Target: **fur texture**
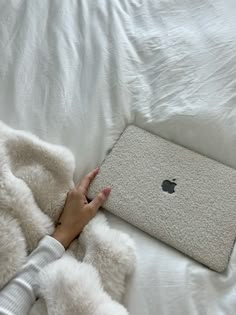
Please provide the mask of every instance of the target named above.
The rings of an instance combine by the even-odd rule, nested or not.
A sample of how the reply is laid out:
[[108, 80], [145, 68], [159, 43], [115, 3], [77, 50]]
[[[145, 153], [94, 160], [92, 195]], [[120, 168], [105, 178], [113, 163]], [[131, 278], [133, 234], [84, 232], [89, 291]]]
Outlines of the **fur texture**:
[[25, 261], [26, 257], [26, 244], [24, 236], [20, 227], [17, 221], [11, 215], [4, 211], [0, 210], [0, 271], [0, 284], [4, 284], [8, 282], [9, 279], [13, 277]]
[[121, 301], [122, 298], [125, 291], [125, 279], [133, 270], [136, 260], [135, 248], [134, 243], [130, 237], [124, 233], [110, 228], [104, 215], [99, 212], [96, 217], [85, 227], [84, 232], [81, 234], [79, 242], [84, 249], [85, 253], [83, 261], [92, 265], [98, 270], [104, 286], [105, 291], [116, 301]]
[[[42, 315], [37, 310], [47, 307], [49, 315], [83, 314], [88, 315], [92, 314], [96, 315], [117, 314], [127, 314], [123, 307], [117, 302], [121, 302], [125, 289], [125, 279], [133, 271], [136, 260], [136, 254], [134, 242], [129, 236], [116, 230], [110, 228], [104, 215], [100, 211], [96, 216], [87, 226], [82, 233], [79, 239], [72, 244], [62, 259], [49, 265], [40, 273], [39, 282], [40, 293], [42, 298], [38, 302], [42, 306], [36, 305], [32, 308], [30, 315]], [[55, 304], [57, 297], [62, 304]], [[78, 260], [82, 260], [84, 263], [77, 264]], [[94, 299], [95, 294], [98, 298]]]
[[[7, 238], [6, 242], [2, 241], [0, 250], [2, 255], [6, 257], [11, 257], [11, 263], [6, 264], [4, 260], [0, 259], [0, 268], [1, 272], [0, 281], [0, 288], [2, 288], [11, 278], [23, 262], [25, 256], [36, 247], [40, 239], [45, 235], [53, 232], [53, 220], [56, 219], [64, 204], [66, 193], [73, 185], [73, 176], [75, 165], [73, 155], [65, 148], [49, 144], [26, 132], [13, 130], [0, 122], [0, 213], [0, 222], [2, 226], [6, 219], [6, 214], [11, 217], [12, 224], [8, 225], [7, 234], [3, 226], [0, 231], [2, 239]], [[22, 245], [22, 232], [19, 237], [20, 230], [22, 230], [26, 247]], [[15, 237], [7, 237], [7, 235], [15, 235]]]
[[30, 311], [29, 315], [46, 315], [48, 314], [47, 307], [45, 300], [43, 298], [39, 298], [33, 305]]
[[39, 279], [42, 297], [46, 302], [48, 314], [53, 315], [65, 314], [76, 315], [128, 315], [128, 314], [124, 307], [112, 300], [110, 296], [103, 290], [101, 280], [98, 273], [94, 267], [86, 263], [80, 263], [72, 257], [68, 256], [65, 256], [58, 261], [51, 264], [43, 269], [40, 274]]
[[[27, 254], [35, 248], [42, 237], [53, 232], [53, 223], [58, 217], [64, 204], [68, 190], [73, 187], [73, 177], [75, 165], [73, 155], [65, 148], [48, 144], [25, 132], [13, 130], [0, 122], [0, 255], [0, 289], [11, 279], [24, 263]], [[119, 304], [125, 291], [125, 279], [133, 270], [136, 259], [134, 244], [130, 237], [109, 227], [103, 214], [99, 213], [86, 227], [78, 240], [75, 240], [63, 258], [47, 266], [41, 273], [39, 279], [39, 288], [42, 297], [32, 308], [31, 315], [39, 315], [43, 314], [56, 315], [76, 314], [87, 315], [126, 315], [127, 311]]]

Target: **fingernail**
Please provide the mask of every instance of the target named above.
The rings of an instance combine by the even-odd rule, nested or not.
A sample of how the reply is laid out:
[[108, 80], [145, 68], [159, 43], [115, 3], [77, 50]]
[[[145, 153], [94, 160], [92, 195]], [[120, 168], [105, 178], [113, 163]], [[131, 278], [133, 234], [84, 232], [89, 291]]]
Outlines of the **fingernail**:
[[110, 187], [108, 188], [103, 189], [103, 192], [106, 197], [109, 196], [110, 192], [111, 192], [111, 188]]
[[98, 173], [100, 169], [98, 166], [95, 170], [96, 173]]

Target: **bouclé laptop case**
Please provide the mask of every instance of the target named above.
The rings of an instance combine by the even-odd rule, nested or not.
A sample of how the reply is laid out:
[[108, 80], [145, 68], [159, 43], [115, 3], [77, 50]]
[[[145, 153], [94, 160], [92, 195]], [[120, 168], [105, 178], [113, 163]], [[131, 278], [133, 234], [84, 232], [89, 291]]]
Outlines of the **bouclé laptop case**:
[[108, 200], [104, 203], [104, 208], [144, 231], [212, 269], [219, 272], [223, 271], [227, 267], [234, 244], [236, 233], [236, 170], [161, 138], [135, 126], [131, 125], [124, 132], [102, 164], [99, 173], [89, 189], [88, 198], [92, 199], [103, 188], [109, 186], [113, 188]]

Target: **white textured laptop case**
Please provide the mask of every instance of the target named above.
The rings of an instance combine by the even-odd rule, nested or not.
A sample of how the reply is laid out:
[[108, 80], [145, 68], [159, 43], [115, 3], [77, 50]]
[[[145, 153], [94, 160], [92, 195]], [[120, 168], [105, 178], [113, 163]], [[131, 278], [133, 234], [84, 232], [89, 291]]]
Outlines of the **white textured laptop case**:
[[104, 204], [104, 208], [160, 240], [216, 271], [221, 272], [227, 267], [234, 244], [236, 233], [236, 170], [191, 151], [134, 126], [129, 126], [121, 136], [101, 166], [100, 172], [90, 187], [88, 197], [93, 198], [103, 187], [112, 186], [112, 191], [108, 199]]

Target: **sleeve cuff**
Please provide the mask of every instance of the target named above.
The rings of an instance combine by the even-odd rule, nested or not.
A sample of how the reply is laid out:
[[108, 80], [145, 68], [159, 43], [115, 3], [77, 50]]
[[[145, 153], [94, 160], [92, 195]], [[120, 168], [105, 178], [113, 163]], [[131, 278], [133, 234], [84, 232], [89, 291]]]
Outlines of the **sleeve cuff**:
[[47, 235], [40, 241], [38, 246], [30, 255], [26, 264], [24, 265], [23, 270], [25, 270], [29, 268], [29, 264], [33, 270], [40, 271], [43, 267], [52, 262], [60, 258], [64, 254], [65, 250], [65, 249], [62, 244], [52, 237]]
[[39, 245], [44, 247], [45, 245], [48, 248], [55, 257], [57, 259], [61, 257], [64, 254], [65, 250], [64, 246], [54, 238], [48, 235], [47, 235], [40, 241]]

